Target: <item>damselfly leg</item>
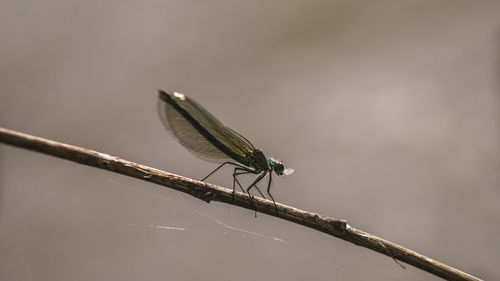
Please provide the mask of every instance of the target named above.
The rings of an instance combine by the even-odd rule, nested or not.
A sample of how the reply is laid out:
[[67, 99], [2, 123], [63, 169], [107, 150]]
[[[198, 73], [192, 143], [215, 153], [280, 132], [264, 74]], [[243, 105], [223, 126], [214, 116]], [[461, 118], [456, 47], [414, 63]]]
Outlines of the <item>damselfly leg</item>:
[[[234, 197], [235, 189], [237, 183], [238, 187], [243, 191], [243, 193], [248, 193], [250, 202], [254, 205], [256, 213], [256, 207], [253, 200], [253, 195], [250, 194], [250, 190], [254, 187], [262, 197], [262, 198], [267, 199], [261, 190], [258, 188], [257, 183], [263, 179], [267, 173], [263, 173], [259, 175], [255, 181], [245, 190], [237, 178], [237, 176], [247, 174], [256, 174], [254, 171], [242, 165], [232, 162], [224, 162], [200, 181], [204, 181], [216, 172], [226, 164], [235, 166], [233, 173], [233, 199]], [[274, 200], [269, 192], [270, 184], [269, 182], [268, 187], [268, 193], [271, 197], [274, 203]]]
[[274, 204], [275, 208], [276, 214], [278, 214], [277, 206], [275, 201], [273, 197], [270, 192], [271, 183], [272, 179], [272, 174], [270, 171], [269, 175], [269, 179], [267, 188], [267, 192]]
[[232, 195], [234, 199], [235, 188], [235, 184], [237, 183], [239, 187], [242, 191], [244, 194], [245, 192], [245, 191], [240, 183], [237, 178], [238, 175], [244, 174], [248, 174], [248, 172], [238, 172], [239, 168], [237, 167], [235, 167], [233, 173], [233, 193]]
[[[235, 172], [238, 171], [240, 172], [234, 174], [237, 176], [237, 175], [248, 174], [255, 174], [255, 172], [251, 170], [245, 168], [241, 168], [237, 167], [236, 169], [235, 167]], [[267, 199], [266, 198], [259, 188], [255, 185], [254, 185], [257, 190], [261, 196], [265, 199]], [[246, 193], [251, 196], [248, 189], [247, 189]], [[236, 182], [238, 182], [239, 185], [239, 181], [235, 178], [234, 178]], [[241, 185], [240, 186], [241, 188]]]
[[[267, 174], [269, 174], [269, 179], [267, 188], [267, 192], [274, 204], [275, 210], [277, 215], [278, 212], [276, 203], [273, 197], [270, 192], [271, 183], [272, 179], [272, 173], [270, 172], [268, 173], [262, 173], [247, 189], [247, 193], [250, 194], [249, 191], [252, 187], [254, 187], [262, 194], [258, 188], [256, 184], [262, 180], [266, 175]], [[262, 196], [265, 198], [263, 195]]]
[[[256, 173], [252, 170], [244, 166], [237, 163], [231, 162], [227, 161], [229, 162], [224, 162], [202, 179], [200, 181], [204, 181], [225, 165], [227, 164], [235, 166], [235, 168], [233, 174], [233, 193], [234, 195], [235, 187], [235, 182], [239, 184], [240, 189], [245, 193], [245, 191], [237, 179], [236, 176], [243, 174], [254, 174]], [[265, 199], [267, 199], [266, 198], [259, 188], [255, 184], [263, 178], [260, 174], [258, 178], [259, 180], [255, 182], [249, 187], [246, 192], [250, 195], [247, 191], [251, 188], [250, 187], [255, 186], [261, 196]]]
[[232, 162], [228, 161], [226, 162], [225, 162], [220, 165], [214, 170], [207, 175], [207, 176], [200, 180], [203, 182], [204, 181], [213, 174], [225, 165], [228, 164], [243, 168], [247, 168], [245, 166]]

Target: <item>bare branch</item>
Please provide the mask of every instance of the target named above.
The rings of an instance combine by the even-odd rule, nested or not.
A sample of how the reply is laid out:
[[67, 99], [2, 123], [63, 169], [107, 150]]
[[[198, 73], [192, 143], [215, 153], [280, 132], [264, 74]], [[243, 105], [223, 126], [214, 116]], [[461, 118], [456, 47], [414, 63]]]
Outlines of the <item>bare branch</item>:
[[255, 197], [251, 202], [248, 195], [240, 192], [235, 192], [233, 197], [233, 190], [169, 173], [92, 150], [62, 143], [18, 132], [6, 129], [0, 127], [0, 142], [50, 155], [117, 173], [133, 177], [161, 185], [187, 193], [206, 202], [218, 201], [253, 210], [293, 222], [314, 229], [367, 248], [401, 261], [448, 280], [481, 280], [475, 277], [396, 244], [351, 227], [345, 220], [333, 219], [276, 202], [277, 212], [272, 201]]

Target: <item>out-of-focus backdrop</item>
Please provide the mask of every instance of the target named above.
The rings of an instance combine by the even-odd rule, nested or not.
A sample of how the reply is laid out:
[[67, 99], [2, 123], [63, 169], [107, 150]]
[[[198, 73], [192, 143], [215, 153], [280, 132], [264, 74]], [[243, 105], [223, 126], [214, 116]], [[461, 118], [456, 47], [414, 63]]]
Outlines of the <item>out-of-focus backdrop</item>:
[[[350, 224], [487, 280], [500, 279], [500, 176], [500, 1], [81, 1], [6, 1], [0, 3], [0, 126], [96, 150], [200, 180], [216, 166], [193, 157], [164, 130], [156, 111], [157, 89], [176, 90], [191, 96], [226, 124], [250, 139], [255, 145], [297, 171], [292, 176], [275, 179], [272, 190], [277, 201], [337, 218], [347, 219]], [[388, 257], [294, 224], [216, 202], [208, 204], [178, 192], [119, 175], [0, 144], [0, 280], [435, 280], [439, 279], [410, 266], [405, 271]], [[232, 182], [229, 168], [209, 181], [228, 187]]]

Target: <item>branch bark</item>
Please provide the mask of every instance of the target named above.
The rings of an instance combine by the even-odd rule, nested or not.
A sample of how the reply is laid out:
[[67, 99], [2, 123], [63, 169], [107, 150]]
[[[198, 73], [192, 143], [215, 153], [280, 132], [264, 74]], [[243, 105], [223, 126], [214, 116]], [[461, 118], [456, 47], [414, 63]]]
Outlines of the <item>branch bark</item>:
[[227, 203], [263, 213], [296, 223], [325, 233], [367, 248], [417, 267], [430, 273], [448, 280], [480, 280], [480, 279], [396, 244], [357, 229], [351, 226], [344, 220], [334, 219], [279, 203], [276, 203], [277, 211], [272, 201], [254, 197], [252, 202], [248, 195], [240, 192], [234, 192], [229, 189], [173, 174], [92, 150], [46, 139], [18, 132], [0, 127], [0, 142], [14, 146], [31, 150], [65, 159], [86, 165], [103, 169], [161, 185], [189, 194], [206, 202], [215, 201]]

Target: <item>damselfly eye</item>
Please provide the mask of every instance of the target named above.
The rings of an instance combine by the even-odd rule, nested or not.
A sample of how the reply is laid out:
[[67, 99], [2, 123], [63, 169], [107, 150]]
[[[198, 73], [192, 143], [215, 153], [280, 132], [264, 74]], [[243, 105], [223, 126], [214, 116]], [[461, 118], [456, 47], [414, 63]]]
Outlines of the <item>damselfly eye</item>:
[[274, 170], [276, 173], [276, 174], [281, 176], [282, 174], [283, 176], [284, 170], [284, 165], [281, 163], [279, 163], [274, 166]]

